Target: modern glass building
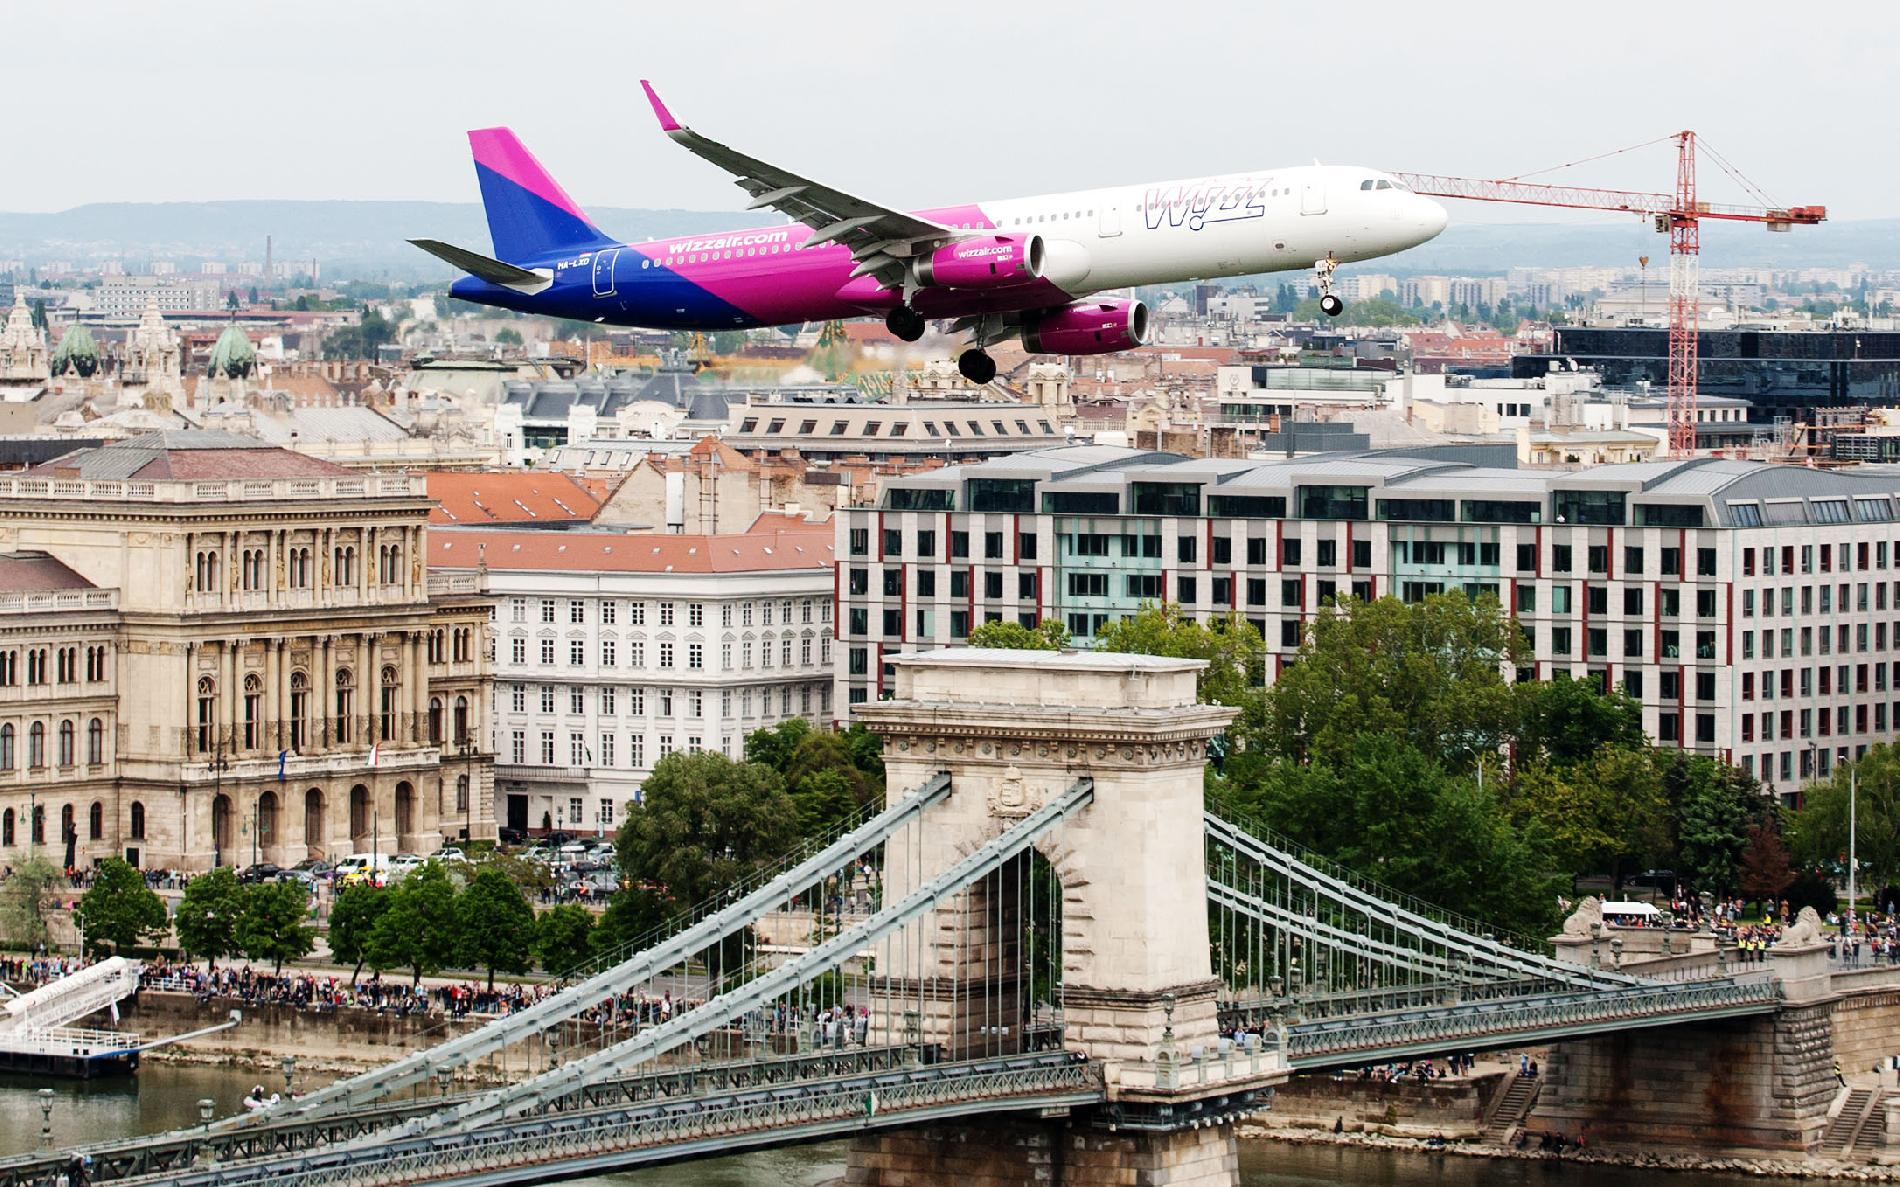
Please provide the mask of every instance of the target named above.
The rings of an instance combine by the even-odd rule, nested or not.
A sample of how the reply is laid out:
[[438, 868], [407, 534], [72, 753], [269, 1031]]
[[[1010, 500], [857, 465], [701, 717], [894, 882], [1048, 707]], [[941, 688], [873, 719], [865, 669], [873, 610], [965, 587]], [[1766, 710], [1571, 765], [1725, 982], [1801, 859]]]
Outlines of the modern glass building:
[[[1781, 414], [1804, 420], [1805, 410], [1816, 406], [1900, 401], [1900, 333], [1856, 331], [1789, 332], [1739, 329], [1702, 331], [1699, 335], [1698, 392], [1749, 400], [1752, 421], [1766, 422]], [[1645, 380], [1660, 391], [1667, 383], [1668, 332], [1664, 329], [1634, 328], [1558, 327], [1550, 353], [1518, 356], [1512, 362], [1515, 377], [1539, 377], [1557, 366], [1585, 366], [1598, 370], [1607, 386], [1629, 387]]]

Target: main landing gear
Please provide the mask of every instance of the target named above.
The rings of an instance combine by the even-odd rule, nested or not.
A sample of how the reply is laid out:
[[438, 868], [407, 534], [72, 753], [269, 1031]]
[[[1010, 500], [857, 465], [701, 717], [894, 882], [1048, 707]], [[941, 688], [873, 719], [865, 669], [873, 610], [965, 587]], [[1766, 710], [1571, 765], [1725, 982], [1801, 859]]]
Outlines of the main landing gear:
[[1321, 293], [1319, 301], [1321, 311], [1330, 317], [1338, 317], [1344, 310], [1344, 301], [1332, 292], [1333, 277], [1337, 267], [1337, 261], [1330, 255], [1315, 262], [1316, 281]]
[[958, 369], [963, 378], [975, 385], [985, 385], [994, 380], [998, 369], [993, 358], [980, 348], [963, 351], [957, 360]]
[[906, 306], [899, 305], [888, 312], [886, 319], [886, 327], [895, 337], [905, 342], [916, 342], [924, 335], [927, 325], [925, 316]]

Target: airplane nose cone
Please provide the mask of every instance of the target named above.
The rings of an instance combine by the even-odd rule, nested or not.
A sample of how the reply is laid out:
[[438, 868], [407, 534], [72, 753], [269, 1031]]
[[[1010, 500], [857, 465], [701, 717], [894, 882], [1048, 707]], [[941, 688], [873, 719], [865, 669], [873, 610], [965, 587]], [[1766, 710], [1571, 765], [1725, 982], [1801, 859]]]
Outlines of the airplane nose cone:
[[1448, 213], [1444, 207], [1435, 201], [1418, 197], [1419, 209], [1417, 219], [1422, 242], [1432, 239], [1442, 232], [1448, 224]]

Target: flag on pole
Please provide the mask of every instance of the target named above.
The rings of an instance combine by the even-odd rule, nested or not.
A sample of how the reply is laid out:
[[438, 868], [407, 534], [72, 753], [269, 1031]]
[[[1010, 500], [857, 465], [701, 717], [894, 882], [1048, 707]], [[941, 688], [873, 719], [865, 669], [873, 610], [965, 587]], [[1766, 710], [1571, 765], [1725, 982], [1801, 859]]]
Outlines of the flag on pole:
[[286, 771], [287, 757], [289, 753], [288, 749], [281, 750], [278, 756], [277, 775], [277, 781], [281, 783], [286, 780]]
[[368, 761], [368, 765], [372, 768], [379, 766], [380, 749], [380, 741], [372, 744], [369, 752]]

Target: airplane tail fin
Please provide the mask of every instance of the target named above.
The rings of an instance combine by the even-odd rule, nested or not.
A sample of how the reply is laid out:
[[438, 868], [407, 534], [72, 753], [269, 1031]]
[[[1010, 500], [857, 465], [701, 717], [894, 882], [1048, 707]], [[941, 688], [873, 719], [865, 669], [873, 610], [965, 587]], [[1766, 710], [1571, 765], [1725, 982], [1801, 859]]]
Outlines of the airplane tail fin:
[[601, 232], [507, 127], [472, 130], [468, 133], [495, 253], [500, 260], [512, 262], [540, 261], [575, 250], [585, 250], [615, 242]]

